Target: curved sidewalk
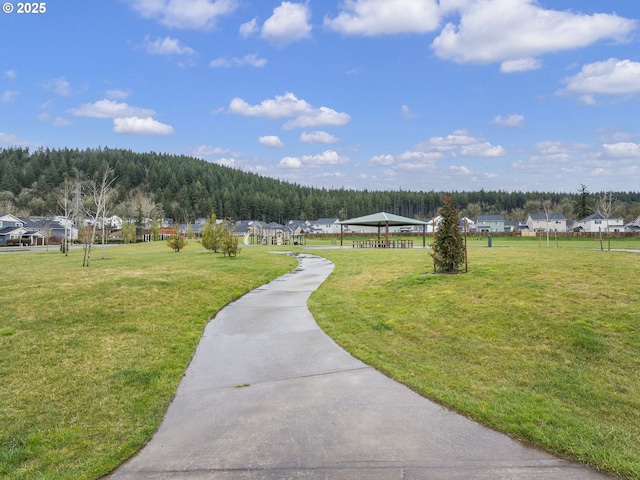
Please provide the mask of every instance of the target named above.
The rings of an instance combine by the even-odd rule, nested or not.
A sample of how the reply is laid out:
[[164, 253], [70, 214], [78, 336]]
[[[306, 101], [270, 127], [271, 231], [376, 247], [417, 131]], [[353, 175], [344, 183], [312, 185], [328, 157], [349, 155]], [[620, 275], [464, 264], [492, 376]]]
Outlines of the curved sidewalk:
[[163, 422], [149, 444], [136, 456], [113, 473], [111, 480], [168, 479], [279, 479], [302, 478], [345, 479], [528, 479], [605, 479], [610, 477], [529, 447], [436, 405], [350, 356], [319, 329], [306, 305], [308, 297], [331, 273], [334, 264], [322, 258], [310, 255], [299, 255], [299, 268], [227, 305], [209, 324]]

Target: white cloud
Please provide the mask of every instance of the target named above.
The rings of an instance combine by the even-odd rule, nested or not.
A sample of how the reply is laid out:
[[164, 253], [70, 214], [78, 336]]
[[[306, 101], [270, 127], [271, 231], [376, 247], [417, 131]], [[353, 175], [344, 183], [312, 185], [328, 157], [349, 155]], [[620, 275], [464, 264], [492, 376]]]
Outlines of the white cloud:
[[230, 168], [234, 168], [236, 165], [235, 159], [231, 158], [224, 158], [217, 160], [213, 163]]
[[239, 5], [239, 0], [128, 0], [132, 8], [144, 17], [154, 19], [166, 27], [201, 30], [209, 30], [215, 26], [218, 17], [228, 14], [236, 10]]
[[435, 0], [345, 0], [342, 4], [342, 11], [334, 18], [324, 17], [324, 26], [347, 35], [358, 35], [373, 36], [385, 34], [414, 33], [426, 33], [434, 30], [439, 26], [440, 16], [438, 6]]
[[152, 110], [129, 106], [128, 104], [105, 99], [91, 104], [89, 103], [80, 105], [78, 108], [70, 109], [69, 111], [73, 116], [103, 118], [150, 117], [156, 113]]
[[452, 166], [451, 165], [450, 170], [458, 174], [465, 175], [473, 175], [476, 173], [464, 166]]
[[44, 88], [53, 92], [57, 95], [62, 96], [70, 96], [72, 92], [70, 84], [63, 76], [62, 78], [52, 79], [47, 81], [43, 83]]
[[239, 29], [240, 36], [243, 38], [247, 38], [252, 35], [256, 33], [259, 29], [256, 17], [250, 21], [242, 24]]
[[285, 157], [283, 158], [282, 158], [278, 165], [278, 167], [283, 168], [299, 168], [303, 165], [300, 159], [295, 157]]
[[314, 155], [305, 155], [301, 157], [285, 157], [279, 162], [278, 166], [282, 168], [299, 168], [303, 165], [312, 165], [316, 166], [327, 165], [340, 165], [348, 163], [349, 159], [346, 157], [340, 156], [335, 150], [328, 150], [320, 154]]
[[197, 158], [202, 158], [219, 155], [228, 155], [232, 152], [228, 149], [225, 149], [217, 147], [214, 147], [206, 145], [202, 145], [190, 151], [192, 155]]
[[130, 95], [131, 92], [117, 89], [107, 90], [106, 95], [109, 99], [116, 100], [122, 100], [126, 98]]
[[496, 62], [503, 62], [503, 72], [518, 71], [539, 67], [535, 57], [543, 54], [588, 46], [603, 39], [612, 39], [618, 41], [625, 41], [630, 32], [636, 28], [636, 21], [610, 14], [598, 14], [590, 15], [575, 13], [568, 11], [546, 10], [541, 7], [533, 0], [489, 0], [474, 2], [456, 2], [461, 16], [459, 25], [447, 24], [439, 35], [432, 43], [432, 47], [438, 57], [455, 61], [459, 63], [477, 63], [486, 64]]
[[306, 164], [319, 165], [338, 165], [348, 163], [349, 159], [345, 157], [340, 156], [336, 151], [332, 150], [328, 150], [320, 154], [311, 156], [307, 155], [302, 157], [302, 162]]
[[542, 68], [542, 61], [532, 57], [528, 57], [509, 61], [502, 62], [500, 69], [504, 73], [512, 73], [528, 71], [536, 70]]
[[16, 97], [20, 94], [20, 91], [12, 90], [5, 90], [0, 97], [0, 102], [2, 103], [6, 103], [10, 102]]
[[178, 39], [175, 39], [168, 36], [164, 38], [156, 38], [153, 42], [148, 35], [145, 39], [145, 50], [148, 54], [159, 55], [166, 55], [170, 56], [175, 55], [182, 55], [191, 56], [196, 55], [196, 51], [187, 46], [182, 45]]
[[62, 117], [56, 117], [56, 118], [52, 123], [53, 126], [61, 127], [70, 125], [72, 122], [69, 120]]
[[396, 158], [401, 162], [408, 162], [413, 163], [417, 162], [424, 163], [432, 163], [443, 158], [443, 154], [440, 152], [428, 152], [413, 150], [407, 150]]
[[640, 158], [640, 144], [629, 142], [621, 142], [613, 144], [604, 144], [603, 148], [608, 156], [619, 158]]
[[465, 130], [457, 130], [445, 137], [437, 136], [432, 137], [426, 142], [421, 143], [416, 147], [418, 150], [429, 151], [452, 151], [464, 145], [472, 145], [481, 142], [481, 139], [472, 136]]
[[469, 157], [498, 157], [506, 155], [506, 151], [503, 147], [499, 146], [493, 146], [488, 142], [484, 142], [478, 144], [463, 146], [460, 150], [461, 155]]
[[395, 159], [393, 155], [387, 154], [383, 154], [385, 155], [378, 155], [373, 157], [369, 160], [368, 165], [383, 165], [387, 166], [389, 165], [393, 165]]
[[251, 105], [241, 98], [235, 97], [230, 103], [228, 112], [246, 116], [253, 116], [275, 120], [292, 117], [294, 119], [285, 123], [283, 128], [287, 129], [291, 129], [299, 127], [309, 127], [327, 125], [332, 125], [337, 126], [347, 124], [350, 120], [350, 116], [345, 113], [340, 113], [326, 107], [314, 108], [308, 102], [297, 98], [293, 93], [287, 92], [283, 95], [262, 101], [259, 105]]
[[345, 113], [339, 113], [332, 109], [323, 106], [318, 109], [313, 110], [301, 115], [294, 119], [285, 123], [282, 127], [286, 130], [303, 127], [332, 126], [341, 126], [347, 124], [350, 120], [350, 116]]
[[516, 114], [512, 114], [508, 116], [503, 118], [501, 115], [497, 115], [491, 122], [493, 124], [500, 125], [506, 127], [518, 127], [522, 124], [524, 120], [524, 116]]
[[143, 118], [133, 116], [133, 117], [113, 118], [114, 126], [113, 132], [121, 134], [144, 135], [159, 135], [166, 136], [174, 133], [174, 129], [169, 125], [157, 121], [150, 117]]
[[249, 116], [253, 116], [271, 119], [278, 119], [300, 115], [313, 109], [306, 101], [298, 99], [293, 93], [287, 92], [283, 95], [276, 96], [275, 99], [268, 99], [263, 101], [258, 105], [252, 106], [242, 99], [237, 97], [230, 102], [229, 111], [231, 113]]
[[220, 57], [211, 61], [209, 65], [213, 68], [228, 68], [234, 66], [238, 67], [245, 66], [249, 66], [258, 68], [263, 67], [267, 64], [267, 60], [263, 58], [259, 58], [256, 54], [248, 54], [241, 58], [237, 57], [233, 57], [232, 59], [228, 59], [225, 57]]
[[33, 141], [25, 140], [14, 135], [0, 132], [0, 145], [11, 146], [19, 146], [40, 147], [44, 144]]
[[314, 131], [312, 132], [302, 132], [300, 136], [300, 141], [307, 143], [316, 144], [322, 143], [323, 144], [329, 144], [336, 143], [340, 140], [338, 138], [332, 135], [327, 132], [321, 131]]
[[445, 159], [446, 155], [453, 158], [460, 156], [473, 157], [495, 157], [507, 155], [503, 147], [493, 145], [482, 138], [471, 135], [465, 130], [457, 130], [446, 136], [435, 136], [398, 155], [380, 155], [372, 157], [368, 163], [369, 167], [379, 165], [388, 166], [393, 165], [397, 168], [407, 170], [434, 170], [438, 161]]
[[262, 27], [261, 36], [269, 41], [279, 45], [284, 45], [310, 37], [310, 33], [312, 28], [309, 22], [311, 16], [310, 7], [306, 4], [301, 4], [283, 1], [280, 6], [274, 8], [272, 16], [266, 20]]
[[5, 71], [4, 75], [7, 79], [14, 80], [17, 76], [17, 72], [14, 70], [9, 70]]
[[270, 148], [280, 148], [284, 147], [284, 143], [282, 142], [278, 136], [270, 135], [268, 136], [263, 136], [259, 137], [259, 141], [261, 144], [266, 146]]
[[408, 119], [416, 117], [417, 115], [413, 113], [407, 105], [402, 105], [401, 108], [401, 114], [403, 118]]
[[595, 102], [593, 95], [624, 95], [640, 93], [640, 63], [627, 60], [620, 60], [616, 58], [611, 58], [605, 61], [584, 65], [579, 73], [564, 80], [567, 86], [557, 93], [563, 93], [580, 96], [584, 103], [591, 104]]

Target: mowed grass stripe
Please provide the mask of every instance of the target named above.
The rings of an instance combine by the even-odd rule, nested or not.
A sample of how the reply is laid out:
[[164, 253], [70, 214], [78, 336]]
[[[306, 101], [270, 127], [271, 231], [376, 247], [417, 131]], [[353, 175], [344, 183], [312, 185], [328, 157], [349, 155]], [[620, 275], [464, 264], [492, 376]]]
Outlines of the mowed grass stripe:
[[269, 253], [267, 249], [247, 248], [235, 259], [203, 251], [195, 241], [179, 254], [169, 250], [164, 242], [106, 248], [104, 261], [96, 250], [90, 268], [82, 268], [82, 250], [72, 250], [67, 258], [58, 252], [14, 253], [0, 256], [4, 274], [0, 280], [0, 295], [3, 312], [0, 322], [0, 396], [0, 477], [11, 479], [95, 479], [116, 467], [144, 444], [157, 427], [193, 354], [207, 320], [224, 305], [248, 291], [294, 268], [297, 263], [294, 258]]
[[[494, 239], [494, 248], [481, 248], [487, 241], [470, 239], [468, 274], [433, 275], [428, 250], [335, 250], [317, 251], [337, 265], [332, 275], [310, 298], [310, 308], [323, 329], [346, 349], [359, 358], [429, 398], [498, 429], [552, 451], [628, 478], [640, 478], [640, 309], [640, 253], [596, 250], [600, 244], [594, 241], [559, 241], [560, 248], [531, 240]], [[638, 240], [627, 239], [612, 243], [612, 248], [640, 248]]]

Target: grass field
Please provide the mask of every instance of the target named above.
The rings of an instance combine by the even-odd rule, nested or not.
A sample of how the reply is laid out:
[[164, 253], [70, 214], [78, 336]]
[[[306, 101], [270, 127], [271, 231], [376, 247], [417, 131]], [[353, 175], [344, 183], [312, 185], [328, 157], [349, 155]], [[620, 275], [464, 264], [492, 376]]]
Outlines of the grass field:
[[[320, 249], [309, 252], [324, 256], [336, 263], [335, 271], [310, 299], [310, 308], [325, 331], [356, 356], [426, 396], [497, 429], [626, 478], [640, 478], [640, 319], [638, 314], [640, 254], [617, 251], [600, 251], [597, 239], [552, 242], [493, 237], [493, 248], [486, 248], [487, 239], [469, 239], [469, 274], [433, 275], [428, 249]], [[56, 252], [0, 254], [3, 271], [14, 273], [0, 278], [0, 298], [3, 310], [0, 322], [0, 479], [94, 479], [114, 468], [142, 445], [156, 429], [190, 359], [207, 320], [226, 303], [296, 266], [294, 258], [270, 253], [277, 247], [247, 247], [233, 259], [202, 251], [194, 241], [181, 253], [173, 253], [163, 243], [110, 247], [102, 261], [96, 251], [90, 269], [82, 268], [81, 251], [73, 249], [68, 259]], [[639, 239], [613, 240], [612, 249], [640, 249]], [[310, 241], [308, 247], [325, 245], [329, 241]]]
[[82, 250], [72, 250], [67, 258], [58, 252], [16, 253], [0, 254], [3, 275], [0, 279], [0, 353], [0, 479], [94, 479], [110, 471], [136, 451], [156, 429], [190, 360], [207, 320], [222, 306], [246, 292], [288, 271], [298, 263], [291, 257], [271, 254], [265, 249], [246, 247], [236, 259], [204, 251], [194, 241], [181, 253], [173, 253], [163, 242], [106, 248], [105, 260], [95, 251], [90, 268], [82, 268]]
[[[555, 452], [627, 478], [640, 478], [640, 293], [640, 253], [600, 250], [598, 240], [563, 240], [540, 246], [538, 240], [493, 238], [493, 248], [486, 248], [487, 239], [469, 240], [469, 274], [433, 275], [427, 250], [325, 250], [316, 252], [337, 264], [333, 274], [310, 299], [310, 307], [321, 327], [350, 353], [429, 398], [502, 431]], [[610, 248], [640, 248], [637, 238], [614, 241]]]

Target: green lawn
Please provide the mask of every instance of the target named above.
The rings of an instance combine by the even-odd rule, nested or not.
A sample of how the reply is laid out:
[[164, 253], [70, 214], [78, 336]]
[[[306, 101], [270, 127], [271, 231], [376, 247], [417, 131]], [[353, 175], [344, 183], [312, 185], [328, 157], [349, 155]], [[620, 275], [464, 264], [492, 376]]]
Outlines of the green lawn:
[[[454, 275], [432, 275], [432, 263], [427, 250], [320, 250], [316, 252], [337, 264], [333, 274], [310, 299], [310, 307], [321, 326], [342, 346], [367, 363], [434, 400], [500, 430], [566, 456], [628, 478], [640, 478], [640, 254], [599, 250], [599, 240], [559, 240], [557, 249], [552, 238], [549, 247], [535, 239], [509, 239], [493, 237], [493, 248], [486, 248], [487, 239], [469, 239], [469, 273]], [[637, 238], [612, 241], [611, 248], [640, 248]]]
[[[426, 396], [514, 436], [628, 478], [640, 478], [640, 316], [640, 254], [599, 250], [599, 240], [561, 240], [546, 247], [546, 240], [493, 238], [493, 248], [486, 248], [487, 238], [469, 238], [469, 274], [433, 275], [428, 249], [342, 249], [310, 251], [333, 260], [337, 268], [310, 300], [310, 307], [323, 328], [354, 355]], [[245, 247], [236, 259], [202, 251], [194, 241], [181, 253], [173, 253], [162, 243], [109, 247], [104, 261], [96, 250], [90, 269], [82, 268], [81, 250], [73, 250], [67, 258], [56, 252], [0, 254], [4, 275], [0, 281], [0, 297], [3, 313], [0, 319], [0, 479], [94, 479], [105, 474], [137, 450], [157, 427], [187, 365], [208, 319], [226, 303], [296, 266], [292, 257], [271, 254], [277, 247]], [[613, 249], [640, 248], [640, 239], [613, 240]], [[310, 246], [330, 243], [312, 240]]]
[[0, 254], [3, 275], [0, 279], [1, 315], [0, 323], [0, 479], [94, 479], [110, 471], [136, 451], [156, 429], [192, 356], [207, 320], [226, 303], [292, 269], [297, 263], [292, 257], [269, 254], [267, 249], [245, 248], [237, 258], [230, 258], [204, 251], [193, 240], [185, 251], [174, 253], [163, 242], [106, 248], [106, 259], [100, 260], [100, 250], [95, 251], [90, 268], [82, 268], [82, 250], [72, 250], [67, 258], [58, 252], [18, 253]]

